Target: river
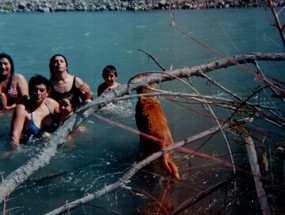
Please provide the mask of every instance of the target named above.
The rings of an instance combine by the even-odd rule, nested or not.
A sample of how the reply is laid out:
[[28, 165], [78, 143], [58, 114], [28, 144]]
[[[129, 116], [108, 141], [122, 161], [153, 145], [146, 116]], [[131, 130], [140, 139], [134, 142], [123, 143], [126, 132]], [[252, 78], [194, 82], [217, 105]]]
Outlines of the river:
[[[188, 67], [220, 59], [209, 48], [225, 56], [230, 56], [252, 52], [282, 52], [282, 44], [277, 30], [272, 27], [269, 18], [273, 19], [270, 11], [262, 8], [244, 8], [245, 9], [179, 10], [168, 11], [112, 12], [22, 13], [0, 14], [0, 52], [5, 52], [13, 57], [16, 71], [22, 74], [28, 79], [37, 72], [49, 78], [49, 58], [55, 54], [60, 53], [66, 56], [70, 73], [78, 76], [88, 83], [95, 97], [97, 87], [103, 80], [101, 74], [104, 67], [109, 64], [115, 65], [118, 72], [118, 82], [125, 83], [133, 76], [141, 72], [160, 71], [159, 67], [143, 53], [140, 49], [150, 54], [166, 69]], [[99, 189], [110, 183], [115, 182], [136, 160], [139, 153], [139, 139], [137, 135], [91, 116], [83, 124], [59, 150], [48, 166], [39, 171], [13, 193], [7, 203], [7, 214], [42, 214]], [[122, 190], [109, 193], [71, 212], [71, 214], [139, 214], [150, 205], [141, 196], [143, 190], [158, 199], [162, 198], [166, 183], [145, 172], [141, 172], [131, 180], [132, 191]], [[167, 193], [165, 201], [173, 205], [178, 205], [193, 195], [233, 174], [231, 169], [200, 158], [190, 157], [178, 151], [175, 158], [180, 168], [182, 178], [181, 182], [172, 187], [171, 193]], [[178, 141], [207, 129], [215, 124], [212, 120], [206, 119], [183, 107], [163, 98], [162, 105], [166, 113], [174, 140]], [[253, 76], [239, 68], [231, 68], [226, 71], [214, 72], [211, 76], [244, 98], [256, 87]], [[4, 177], [38, 152], [38, 146], [23, 146], [19, 152], [10, 159], [0, 161], [0, 169]], [[224, 196], [225, 188], [214, 193], [190, 209], [184, 214], [216, 214], [221, 208], [221, 196]], [[135, 129], [134, 108], [136, 100], [132, 100], [122, 108], [99, 112], [104, 116]], [[222, 137], [218, 136], [202, 148], [201, 152], [214, 155], [224, 160], [229, 160], [227, 147]], [[0, 117], [1, 128], [0, 133], [0, 152], [9, 149], [9, 131], [12, 111]], [[284, 62], [276, 63], [264, 62], [260, 64], [263, 70], [285, 81]], [[203, 81], [193, 78], [193, 84], [199, 92], [211, 95], [223, 95], [219, 90], [213, 90]], [[179, 81], [161, 84], [160, 89], [169, 90], [176, 92], [182, 91], [192, 93], [190, 89]], [[236, 214], [241, 209], [237, 205], [226, 214]], [[170, 25], [174, 15], [177, 28], [185, 33], [179, 32]], [[241, 146], [233, 142], [233, 152], [239, 152]], [[199, 148], [203, 141], [190, 146], [194, 149]], [[191, 39], [187, 34], [204, 44], [207, 48]], [[221, 112], [217, 109], [217, 114], [230, 114]], [[234, 185], [229, 185], [231, 191]], [[194, 105], [198, 110], [202, 108]]]

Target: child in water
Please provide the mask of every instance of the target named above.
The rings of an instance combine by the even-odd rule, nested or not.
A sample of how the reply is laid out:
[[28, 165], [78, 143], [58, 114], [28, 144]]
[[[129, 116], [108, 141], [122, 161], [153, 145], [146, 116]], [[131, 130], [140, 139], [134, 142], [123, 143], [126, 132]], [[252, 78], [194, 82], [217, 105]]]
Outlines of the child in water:
[[116, 81], [118, 77], [118, 75], [116, 69], [113, 65], [107, 65], [103, 70], [102, 74], [104, 81], [102, 84], [101, 83], [97, 89], [97, 96], [100, 96], [102, 93], [110, 91], [115, 88], [121, 86], [121, 84], [117, 82]]
[[70, 116], [74, 114], [76, 105], [76, 102], [74, 98], [73, 94], [69, 93], [64, 96], [64, 98], [59, 101], [60, 115], [61, 113], [60, 118], [59, 120], [62, 125], [66, 119], [70, 117]]
[[[74, 94], [68, 93], [59, 101], [60, 116], [59, 121], [59, 126], [63, 126], [66, 120], [76, 112], [76, 105], [77, 103]], [[82, 132], [84, 132], [86, 129], [87, 128], [82, 125], [80, 125], [77, 129], [77, 131]], [[70, 135], [68, 138], [68, 140], [72, 142], [69, 143], [69, 147], [74, 147], [75, 145]]]

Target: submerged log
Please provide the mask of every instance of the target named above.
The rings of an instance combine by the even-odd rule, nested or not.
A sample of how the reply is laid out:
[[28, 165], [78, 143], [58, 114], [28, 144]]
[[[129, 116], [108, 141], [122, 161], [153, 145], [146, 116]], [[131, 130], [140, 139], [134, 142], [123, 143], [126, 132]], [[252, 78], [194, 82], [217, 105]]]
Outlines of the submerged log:
[[[130, 93], [140, 87], [142, 87], [152, 82], [158, 83], [176, 79], [177, 77], [184, 78], [194, 76], [201, 76], [201, 73], [208, 73], [222, 68], [226, 68], [232, 66], [240, 66], [243, 64], [247, 64], [256, 60], [259, 61], [285, 61], [285, 53], [250, 53], [248, 54], [240, 55], [229, 58], [225, 58], [198, 66], [184, 68], [162, 72], [156, 72], [144, 73], [147, 75], [140, 78], [132, 79], [127, 83], [117, 88], [103, 96], [97, 98], [92, 102], [79, 109], [77, 112], [66, 121], [65, 125], [57, 129], [49, 140], [45, 144], [41, 152], [6, 177], [0, 184], [0, 203], [2, 203], [6, 197], [10, 195], [15, 189], [29, 178], [33, 174], [42, 167], [46, 166], [57, 151], [57, 147], [64, 143], [69, 135], [71, 133], [89, 116], [93, 113], [99, 110], [101, 106], [112, 102], [114, 98], [121, 97], [120, 100], [124, 99], [122, 96]], [[251, 72], [259, 78], [258, 75], [251, 71], [249, 68], [242, 66], [247, 72]], [[279, 89], [279, 90], [283, 91], [285, 90]]]

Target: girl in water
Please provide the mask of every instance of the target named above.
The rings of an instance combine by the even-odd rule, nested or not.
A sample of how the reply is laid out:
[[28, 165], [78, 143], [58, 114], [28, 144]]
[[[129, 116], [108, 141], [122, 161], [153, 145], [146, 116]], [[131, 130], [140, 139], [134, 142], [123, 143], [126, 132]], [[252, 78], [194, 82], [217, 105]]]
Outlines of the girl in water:
[[61, 113], [60, 118], [59, 120], [61, 124], [63, 124], [65, 120], [74, 114], [76, 107], [76, 103], [73, 94], [67, 94], [60, 100], [59, 104], [60, 112]]

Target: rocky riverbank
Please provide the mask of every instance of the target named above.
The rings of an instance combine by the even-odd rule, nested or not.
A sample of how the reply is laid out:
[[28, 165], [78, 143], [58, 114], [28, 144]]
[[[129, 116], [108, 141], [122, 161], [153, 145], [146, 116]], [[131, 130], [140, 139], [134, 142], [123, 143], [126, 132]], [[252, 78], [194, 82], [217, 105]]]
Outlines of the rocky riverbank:
[[216, 8], [229, 8], [252, 7], [262, 7], [266, 6], [267, 1], [263, 0], [73, 0], [69, 1], [65, 0], [0, 0], [0, 13], [11, 12], [48, 12], [71, 11], [133, 11], [160, 10], [183, 9], [193, 9]]

